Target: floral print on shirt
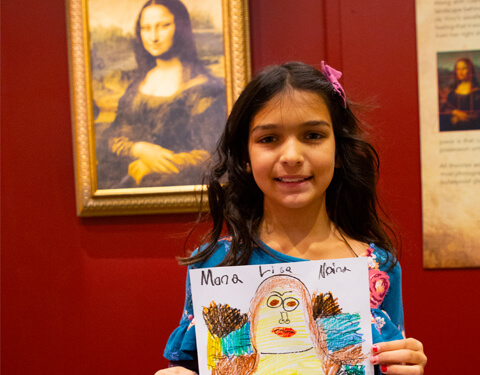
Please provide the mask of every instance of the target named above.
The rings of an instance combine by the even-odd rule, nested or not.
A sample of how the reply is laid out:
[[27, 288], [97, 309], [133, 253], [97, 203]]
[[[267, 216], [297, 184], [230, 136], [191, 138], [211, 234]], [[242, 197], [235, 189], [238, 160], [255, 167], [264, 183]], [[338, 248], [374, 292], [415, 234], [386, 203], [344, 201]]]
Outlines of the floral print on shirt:
[[390, 284], [389, 275], [385, 272], [380, 270], [378, 261], [376, 259], [376, 255], [371, 247], [369, 247], [366, 252], [364, 256], [368, 257], [369, 277], [370, 299], [370, 308], [378, 308], [383, 301], [388, 291]]

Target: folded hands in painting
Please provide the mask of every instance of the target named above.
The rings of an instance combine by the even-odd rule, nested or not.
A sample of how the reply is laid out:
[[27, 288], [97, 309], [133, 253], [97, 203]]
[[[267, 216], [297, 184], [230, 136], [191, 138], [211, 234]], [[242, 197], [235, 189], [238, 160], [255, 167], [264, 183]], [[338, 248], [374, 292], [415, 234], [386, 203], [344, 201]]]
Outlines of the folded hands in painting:
[[455, 124], [465, 122], [476, 118], [476, 114], [470, 114], [464, 111], [458, 110], [453, 110], [452, 113], [452, 118], [451, 120], [453, 124]]
[[417, 340], [410, 338], [407, 339], [385, 342], [375, 344], [372, 349], [372, 353], [371, 362], [376, 365], [380, 365], [380, 368], [383, 374], [408, 375], [422, 375], [427, 361], [427, 357], [424, 353], [422, 343]]
[[196, 165], [209, 157], [209, 153], [204, 150], [195, 150], [188, 152], [176, 153], [161, 146], [146, 142], [137, 142], [131, 147], [130, 154], [137, 159], [129, 164], [129, 175], [139, 184], [146, 175], [153, 173], [174, 174], [179, 173], [182, 167], [189, 165]]

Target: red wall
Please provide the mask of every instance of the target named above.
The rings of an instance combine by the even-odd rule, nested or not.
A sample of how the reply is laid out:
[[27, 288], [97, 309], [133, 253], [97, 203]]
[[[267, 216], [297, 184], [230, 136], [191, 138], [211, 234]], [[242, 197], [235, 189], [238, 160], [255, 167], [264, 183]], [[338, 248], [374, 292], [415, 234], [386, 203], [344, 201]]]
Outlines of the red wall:
[[[2, 326], [1, 365], [2, 374], [151, 374], [165, 364], [161, 354], [168, 335], [178, 322], [182, 309], [185, 270], [175, 264], [174, 255], [182, 255], [184, 234], [194, 217], [187, 215], [164, 215], [81, 219], [75, 216], [73, 160], [66, 39], [65, 5], [63, 0], [24, 2], [16, 0], [4, 0], [1, 5], [2, 62], [1, 197], [2, 228], [1, 245]], [[477, 353], [479, 271], [475, 270], [423, 270], [422, 258], [419, 136], [414, 1], [278, 0], [254, 0], [250, 5], [253, 69], [257, 71], [265, 65], [290, 60], [301, 60], [318, 65], [322, 58], [345, 73], [344, 84], [348, 93], [359, 99], [374, 99], [379, 108], [368, 115], [382, 160], [380, 188], [383, 200], [403, 237], [404, 292], [407, 334], [423, 340], [429, 360], [427, 374], [467, 373]]]

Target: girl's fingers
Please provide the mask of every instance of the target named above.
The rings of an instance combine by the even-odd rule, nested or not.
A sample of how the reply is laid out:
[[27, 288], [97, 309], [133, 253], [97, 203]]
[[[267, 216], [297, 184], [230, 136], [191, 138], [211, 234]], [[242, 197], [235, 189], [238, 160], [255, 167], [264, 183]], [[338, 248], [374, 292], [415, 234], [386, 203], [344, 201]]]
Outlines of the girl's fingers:
[[381, 353], [377, 355], [372, 356], [372, 363], [377, 364], [395, 364], [402, 363], [410, 365], [414, 365], [421, 364], [426, 361], [423, 352], [419, 352], [411, 350], [405, 349], [400, 349]]
[[372, 353], [371, 362], [376, 365], [380, 365], [382, 373], [389, 374], [401, 374], [410, 375], [423, 374], [423, 370], [427, 362], [427, 358], [423, 351], [423, 346], [421, 342], [410, 337], [409, 339], [398, 340], [389, 342], [384, 342], [376, 344], [372, 347]]
[[182, 367], [177, 366], [173, 367], [172, 367], [158, 371], [154, 374], [157, 375], [198, 375], [194, 372], [189, 370]]
[[395, 375], [423, 375], [424, 373], [424, 367], [422, 366], [412, 366], [400, 365], [396, 364], [398, 365], [384, 365], [380, 366], [380, 371], [381, 369], [382, 374]]
[[404, 349], [412, 350], [417, 351], [423, 351], [423, 346], [421, 342], [415, 339], [411, 338], [406, 339], [398, 340], [387, 342], [383, 342], [373, 345], [372, 350], [373, 354], [389, 351]]

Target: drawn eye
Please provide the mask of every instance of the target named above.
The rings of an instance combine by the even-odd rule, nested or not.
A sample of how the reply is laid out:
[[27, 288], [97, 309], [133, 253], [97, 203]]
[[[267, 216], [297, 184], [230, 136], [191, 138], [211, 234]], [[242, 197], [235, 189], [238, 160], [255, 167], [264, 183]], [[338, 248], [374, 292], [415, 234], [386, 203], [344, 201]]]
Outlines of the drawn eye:
[[276, 308], [282, 305], [282, 299], [277, 296], [270, 296], [267, 301], [267, 306], [271, 308]]
[[295, 310], [298, 306], [299, 305], [299, 301], [296, 299], [292, 297], [288, 297], [290, 298], [286, 298], [283, 302], [283, 306], [286, 311], [291, 311]]

